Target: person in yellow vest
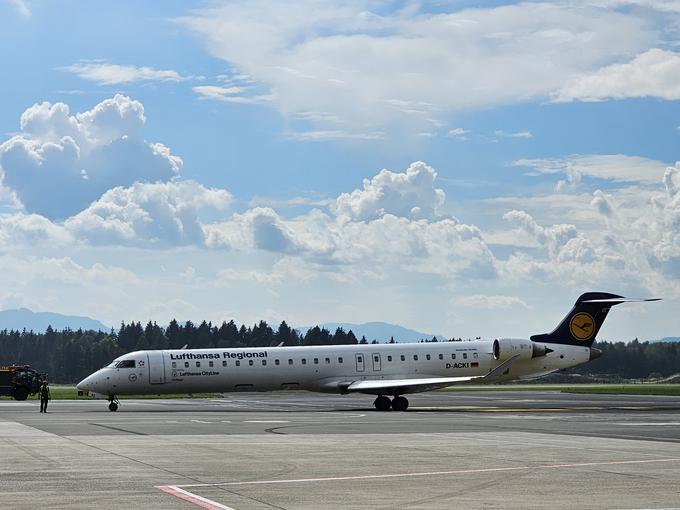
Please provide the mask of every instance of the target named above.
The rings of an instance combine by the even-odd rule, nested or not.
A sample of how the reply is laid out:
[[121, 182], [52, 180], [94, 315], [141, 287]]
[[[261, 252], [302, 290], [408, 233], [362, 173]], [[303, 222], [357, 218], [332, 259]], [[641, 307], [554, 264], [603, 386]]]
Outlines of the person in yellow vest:
[[47, 406], [50, 399], [50, 392], [49, 387], [47, 381], [44, 381], [41, 386], [39, 390], [40, 404], [40, 413], [47, 413]]

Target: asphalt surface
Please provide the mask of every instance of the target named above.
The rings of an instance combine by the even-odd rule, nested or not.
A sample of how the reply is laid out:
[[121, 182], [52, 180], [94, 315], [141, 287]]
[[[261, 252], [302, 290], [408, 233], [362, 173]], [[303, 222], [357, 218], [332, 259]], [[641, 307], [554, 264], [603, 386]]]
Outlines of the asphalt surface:
[[411, 407], [404, 413], [374, 411], [370, 395], [319, 395], [300, 392], [231, 394], [215, 400], [122, 400], [119, 412], [109, 413], [106, 401], [52, 401], [48, 414], [39, 414], [37, 402], [0, 401], [0, 508], [119, 508], [129, 505], [146, 508], [285, 509], [350, 508], [515, 508], [680, 509], [680, 397], [564, 394], [556, 392], [516, 391], [508, 392], [436, 392], [409, 396]]

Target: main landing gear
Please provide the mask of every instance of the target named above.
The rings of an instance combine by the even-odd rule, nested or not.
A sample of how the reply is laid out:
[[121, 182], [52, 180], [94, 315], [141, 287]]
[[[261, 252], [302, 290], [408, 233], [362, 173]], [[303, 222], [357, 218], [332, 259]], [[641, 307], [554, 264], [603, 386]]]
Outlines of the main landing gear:
[[403, 411], [407, 410], [409, 403], [405, 397], [401, 396], [395, 396], [391, 401], [387, 396], [380, 395], [375, 399], [374, 404], [376, 410], [381, 411], [386, 411], [391, 408], [395, 411]]
[[113, 412], [117, 411], [120, 403], [117, 398], [113, 395], [109, 395], [109, 405], [108, 407], [111, 412]]

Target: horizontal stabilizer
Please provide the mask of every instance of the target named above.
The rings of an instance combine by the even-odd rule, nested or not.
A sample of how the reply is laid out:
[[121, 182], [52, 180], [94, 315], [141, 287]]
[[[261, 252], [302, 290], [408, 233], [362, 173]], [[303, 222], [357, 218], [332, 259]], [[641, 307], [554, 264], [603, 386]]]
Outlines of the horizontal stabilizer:
[[617, 304], [629, 302], [646, 302], [659, 301], [663, 298], [630, 298], [621, 297], [617, 298], [601, 299], [596, 299], [584, 300], [580, 303], [602, 303]]

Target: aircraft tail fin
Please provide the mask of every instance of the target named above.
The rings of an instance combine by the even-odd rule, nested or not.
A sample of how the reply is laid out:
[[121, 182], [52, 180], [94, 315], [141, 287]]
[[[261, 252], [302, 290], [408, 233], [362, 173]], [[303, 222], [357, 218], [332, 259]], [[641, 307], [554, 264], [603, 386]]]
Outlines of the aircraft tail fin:
[[594, 341], [611, 307], [626, 302], [639, 302], [658, 301], [659, 298], [646, 299], [628, 298], [614, 294], [598, 292], [589, 292], [583, 294], [579, 297], [571, 310], [555, 329], [554, 332], [530, 336], [532, 341], [546, 343], [553, 343], [585, 346], [590, 347]]

